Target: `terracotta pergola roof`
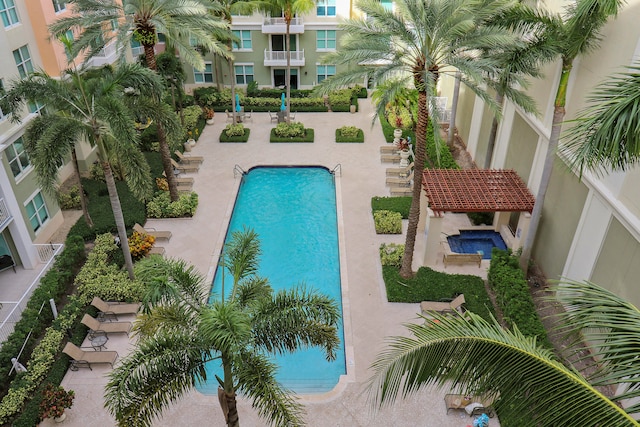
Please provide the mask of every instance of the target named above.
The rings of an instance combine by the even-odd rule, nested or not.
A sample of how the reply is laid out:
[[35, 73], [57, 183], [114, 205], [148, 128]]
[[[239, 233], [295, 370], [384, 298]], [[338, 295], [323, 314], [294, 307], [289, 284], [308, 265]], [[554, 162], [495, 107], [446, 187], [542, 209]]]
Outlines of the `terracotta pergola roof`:
[[497, 212], [502, 211], [513, 212], [532, 211], [535, 199], [525, 184], [514, 170], [491, 170], [469, 169], [463, 170], [441, 169], [425, 169], [423, 173], [422, 184], [429, 201], [429, 207], [435, 212]]

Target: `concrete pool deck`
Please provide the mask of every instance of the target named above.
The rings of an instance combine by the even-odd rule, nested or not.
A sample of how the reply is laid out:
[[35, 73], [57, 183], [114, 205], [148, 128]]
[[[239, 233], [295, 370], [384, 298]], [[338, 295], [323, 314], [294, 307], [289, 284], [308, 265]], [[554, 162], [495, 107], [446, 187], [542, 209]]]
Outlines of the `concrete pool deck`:
[[[384, 349], [385, 337], [406, 334], [403, 323], [416, 322], [420, 304], [387, 303], [378, 252], [379, 245], [384, 242], [404, 242], [404, 235], [376, 235], [370, 206], [371, 196], [389, 196], [389, 190], [385, 185], [385, 170], [389, 165], [380, 162], [379, 146], [385, 144], [379, 122], [371, 126], [373, 112], [370, 99], [362, 99], [359, 113], [297, 113], [296, 120], [315, 130], [315, 142], [311, 144], [269, 144], [269, 132], [273, 126], [267, 113], [255, 113], [246, 126], [252, 130], [247, 144], [219, 144], [218, 136], [226, 124], [222, 114], [216, 114], [214, 125], [207, 125], [192, 154], [206, 158], [198, 173], [187, 174], [195, 179], [193, 190], [199, 194], [199, 205], [196, 215], [189, 219], [150, 220], [146, 225], [161, 230], [170, 230], [174, 234], [169, 242], [158, 241], [156, 245], [165, 247], [167, 257], [181, 258], [192, 264], [211, 282], [215, 265], [222, 245], [240, 180], [233, 172], [235, 164], [245, 170], [258, 165], [321, 165], [332, 169], [340, 164], [337, 194], [341, 204], [338, 225], [341, 242], [341, 255], [347, 374], [333, 391], [322, 395], [300, 396], [306, 410], [306, 420], [308, 426], [423, 426], [464, 427], [472, 424], [472, 419], [462, 411], [452, 411], [447, 416], [444, 400], [447, 390], [430, 389], [422, 391], [407, 399], [399, 399], [391, 406], [375, 411], [367, 401], [366, 383], [371, 374], [369, 367], [380, 350]], [[91, 370], [68, 371], [61, 385], [76, 392], [76, 398], [72, 407], [66, 411], [65, 425], [75, 427], [116, 425], [115, 421], [104, 408], [103, 389], [111, 367], [98, 365]], [[155, 422], [154, 426], [225, 426], [224, 419], [216, 396], [206, 396], [194, 390], [172, 406]], [[365, 144], [335, 144], [335, 129], [343, 125], [354, 125], [364, 130]], [[242, 426], [267, 426], [244, 398], [239, 397], [239, 417]], [[119, 333], [110, 338], [106, 346], [124, 356], [131, 348], [134, 341]], [[474, 265], [447, 267], [448, 272], [475, 274], [486, 278], [487, 261], [483, 261], [481, 269]], [[460, 225], [465, 226], [466, 217], [454, 217], [442, 230], [447, 233]], [[421, 257], [419, 244], [414, 259], [414, 270]], [[438, 264], [430, 267], [444, 271], [440, 256]], [[500, 425], [494, 417], [489, 424], [493, 427]], [[41, 425], [54, 425], [53, 420], [45, 420]]]

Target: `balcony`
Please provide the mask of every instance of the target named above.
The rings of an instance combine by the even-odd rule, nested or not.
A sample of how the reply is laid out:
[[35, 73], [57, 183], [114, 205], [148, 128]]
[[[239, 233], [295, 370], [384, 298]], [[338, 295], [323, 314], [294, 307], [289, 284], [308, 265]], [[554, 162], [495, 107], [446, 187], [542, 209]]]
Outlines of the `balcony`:
[[116, 61], [118, 54], [116, 47], [116, 43], [113, 42], [103, 48], [102, 48], [100, 52], [93, 56], [89, 62], [91, 66], [98, 67], [105, 65], [114, 63]]
[[[283, 17], [266, 17], [263, 22], [262, 29], [262, 34], [286, 34], [286, 25], [285, 21]], [[303, 19], [297, 17], [292, 19], [289, 30], [290, 34], [300, 34], [304, 33], [304, 26]]]
[[3, 230], [6, 225], [11, 221], [12, 217], [12, 216], [5, 202], [4, 198], [0, 198], [0, 231]]
[[[274, 51], [264, 50], [264, 66], [271, 66], [286, 67], [287, 63], [286, 54], [288, 53], [285, 51]], [[290, 51], [290, 65], [297, 67], [305, 65], [305, 61], [304, 50], [299, 51]]]

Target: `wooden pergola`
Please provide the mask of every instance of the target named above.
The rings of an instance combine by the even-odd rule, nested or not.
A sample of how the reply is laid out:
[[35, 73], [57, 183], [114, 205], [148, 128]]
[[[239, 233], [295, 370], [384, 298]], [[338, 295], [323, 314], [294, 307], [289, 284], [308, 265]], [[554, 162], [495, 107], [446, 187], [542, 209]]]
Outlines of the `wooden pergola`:
[[423, 171], [422, 185], [429, 202], [429, 206], [438, 216], [445, 212], [532, 212], [535, 199], [523, 181], [514, 170], [493, 170], [471, 169], [460, 170], [446, 169], [427, 169]]

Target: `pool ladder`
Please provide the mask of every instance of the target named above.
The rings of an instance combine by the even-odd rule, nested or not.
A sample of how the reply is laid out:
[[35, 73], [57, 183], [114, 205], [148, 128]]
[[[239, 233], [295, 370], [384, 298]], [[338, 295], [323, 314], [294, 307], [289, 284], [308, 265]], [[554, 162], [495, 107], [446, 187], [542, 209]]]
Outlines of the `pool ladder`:
[[333, 175], [337, 176], [341, 176], [341, 164], [339, 163], [329, 172]]
[[238, 175], [243, 176], [247, 174], [247, 170], [246, 172], [242, 167], [237, 164], [236, 163], [233, 169], [234, 178], [236, 178]]

